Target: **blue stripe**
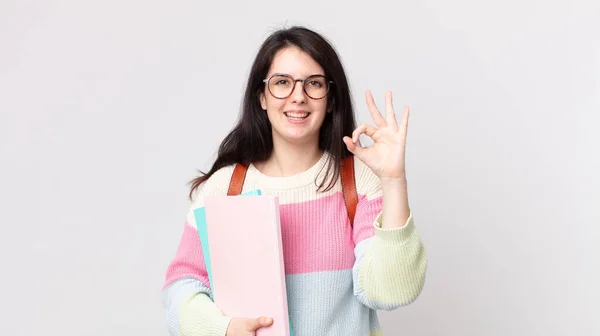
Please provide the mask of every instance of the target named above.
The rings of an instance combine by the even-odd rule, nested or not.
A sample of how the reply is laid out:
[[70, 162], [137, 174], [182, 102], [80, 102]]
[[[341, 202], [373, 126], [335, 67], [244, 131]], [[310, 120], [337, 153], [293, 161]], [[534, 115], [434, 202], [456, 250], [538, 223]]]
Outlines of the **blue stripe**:
[[162, 300], [165, 311], [165, 316], [167, 324], [167, 328], [170, 336], [180, 336], [179, 323], [179, 310], [183, 301], [187, 299], [192, 295], [200, 293], [207, 293], [210, 297], [210, 289], [203, 285], [202, 282], [197, 279], [191, 278], [182, 278], [171, 283], [162, 293]]

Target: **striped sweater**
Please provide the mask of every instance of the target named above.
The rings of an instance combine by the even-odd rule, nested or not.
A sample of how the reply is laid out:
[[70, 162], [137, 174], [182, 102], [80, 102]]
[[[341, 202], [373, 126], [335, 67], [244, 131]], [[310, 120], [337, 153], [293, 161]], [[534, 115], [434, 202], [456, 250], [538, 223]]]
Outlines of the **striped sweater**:
[[[326, 335], [355, 336], [382, 336], [376, 310], [391, 310], [408, 304], [415, 300], [423, 288], [427, 264], [426, 252], [414, 223], [412, 213], [405, 224], [397, 229], [381, 229], [382, 191], [380, 179], [359, 159], [355, 158], [355, 173], [358, 201], [353, 228], [349, 223], [339, 178], [334, 188], [326, 192], [316, 192], [315, 177], [320, 182], [328, 156], [326, 152], [318, 162], [306, 171], [289, 177], [268, 177], [250, 164], [242, 192], [258, 189], [265, 195], [276, 195], [279, 199], [287, 293], [291, 326], [295, 336], [322, 336]], [[226, 195], [234, 165], [219, 170], [200, 186], [190, 208], [176, 255], [168, 267], [162, 294], [168, 328], [171, 336], [225, 336], [231, 317], [223, 315], [213, 302], [194, 217], [193, 210], [203, 205], [203, 195]]]

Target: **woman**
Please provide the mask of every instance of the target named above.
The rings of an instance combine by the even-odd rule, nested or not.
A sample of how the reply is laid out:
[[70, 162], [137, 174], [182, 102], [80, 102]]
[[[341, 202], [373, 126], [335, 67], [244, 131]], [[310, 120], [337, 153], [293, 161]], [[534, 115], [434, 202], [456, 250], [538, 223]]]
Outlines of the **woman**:
[[[317, 33], [302, 27], [294, 27], [274, 32], [262, 45], [251, 69], [244, 98], [241, 120], [221, 144], [216, 162], [208, 173], [193, 180], [190, 197], [193, 201], [177, 254], [168, 269], [162, 296], [171, 335], [189, 335], [246, 336], [274, 323], [270, 317], [242, 318], [223, 315], [213, 302], [192, 211], [202, 205], [204, 195], [226, 195], [236, 162], [248, 167], [242, 190], [261, 189], [262, 194], [279, 196], [290, 320], [295, 336], [320, 336], [327, 335], [356, 336], [381, 335], [376, 310], [393, 310], [413, 302], [423, 288], [427, 262], [425, 251], [408, 205], [404, 158], [409, 109], [405, 108], [399, 126], [394, 114], [391, 92], [386, 93], [385, 118], [377, 109], [370, 91], [366, 93], [367, 104], [376, 126], [362, 125], [356, 128], [348, 83], [341, 62], [331, 45]], [[340, 167], [344, 159], [354, 155], [355, 182], [358, 199], [352, 224], [347, 213], [340, 180]], [[372, 137], [374, 144], [363, 149], [357, 140], [362, 133]]]

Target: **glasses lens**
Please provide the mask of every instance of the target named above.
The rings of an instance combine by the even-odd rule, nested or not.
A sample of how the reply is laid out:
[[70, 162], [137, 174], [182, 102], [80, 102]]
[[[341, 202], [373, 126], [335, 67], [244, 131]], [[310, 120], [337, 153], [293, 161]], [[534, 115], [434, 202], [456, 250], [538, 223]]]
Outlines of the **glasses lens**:
[[326, 96], [329, 90], [329, 83], [324, 76], [317, 75], [315, 76], [311, 76], [306, 79], [304, 85], [305, 90], [308, 96], [314, 99], [318, 99], [322, 98]]
[[271, 77], [268, 83], [268, 87], [270, 92], [274, 96], [278, 98], [284, 98], [288, 96], [291, 92], [293, 90], [294, 84], [293, 80], [289, 77], [280, 75], [275, 76]]

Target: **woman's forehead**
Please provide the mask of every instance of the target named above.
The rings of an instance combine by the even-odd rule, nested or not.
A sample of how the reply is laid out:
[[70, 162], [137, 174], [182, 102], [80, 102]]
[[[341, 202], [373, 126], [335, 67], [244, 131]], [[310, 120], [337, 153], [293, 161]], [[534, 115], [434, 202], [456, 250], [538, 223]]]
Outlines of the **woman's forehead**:
[[303, 78], [311, 75], [318, 74], [324, 75], [323, 68], [311, 57], [305, 52], [296, 47], [287, 47], [277, 52], [272, 62], [269, 74], [279, 73], [288, 74], [295, 78]]

